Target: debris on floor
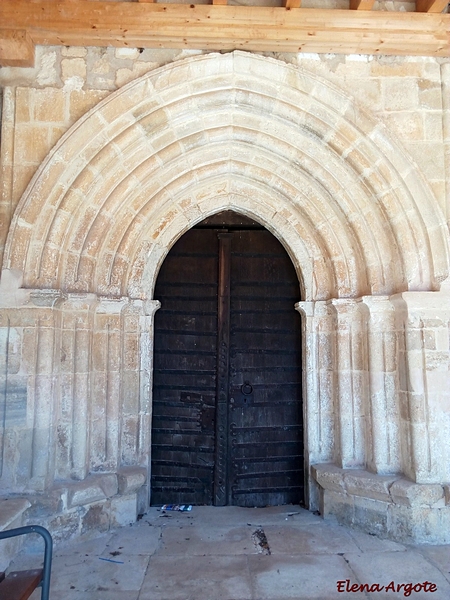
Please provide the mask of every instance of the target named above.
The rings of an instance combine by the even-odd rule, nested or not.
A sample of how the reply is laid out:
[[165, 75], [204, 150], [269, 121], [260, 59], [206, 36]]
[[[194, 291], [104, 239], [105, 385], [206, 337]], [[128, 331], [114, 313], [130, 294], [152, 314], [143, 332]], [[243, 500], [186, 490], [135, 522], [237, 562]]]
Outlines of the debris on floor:
[[120, 561], [107, 558], [101, 557], [99, 557], [99, 561], [100, 560], [113, 563], [120, 564], [124, 564], [124, 561]]
[[267, 538], [263, 528], [257, 528], [252, 534], [252, 538], [255, 545], [257, 549], [259, 554], [271, 555], [271, 553]]
[[192, 505], [180, 505], [166, 504], [161, 507], [161, 511], [181, 511], [183, 512], [192, 510]]

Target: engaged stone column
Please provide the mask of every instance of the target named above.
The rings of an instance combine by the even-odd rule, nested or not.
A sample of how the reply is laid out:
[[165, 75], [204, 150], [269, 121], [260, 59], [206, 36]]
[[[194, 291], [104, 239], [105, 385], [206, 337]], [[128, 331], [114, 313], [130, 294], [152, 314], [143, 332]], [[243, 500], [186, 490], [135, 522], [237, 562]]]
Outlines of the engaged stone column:
[[450, 291], [437, 292], [406, 292], [399, 295], [398, 302], [402, 299], [404, 306], [404, 320], [406, 347], [406, 375], [402, 385], [406, 387], [405, 400], [402, 410], [402, 417], [410, 442], [409, 452], [404, 457], [404, 472], [417, 483], [442, 483], [450, 481], [450, 380], [449, 371], [450, 357], [449, 342], [450, 320]]
[[450, 169], [450, 63], [448, 62], [441, 65], [442, 86], [443, 120], [443, 133], [444, 149], [445, 171], [447, 173], [446, 184], [446, 213], [447, 223], [450, 228], [450, 183], [449, 179]]
[[383, 474], [398, 473], [401, 469], [398, 386], [398, 354], [395, 309], [388, 296], [363, 296], [363, 302], [369, 309], [368, 332], [368, 348], [370, 397], [367, 428], [367, 466], [374, 473]]
[[61, 292], [54, 290], [34, 290], [31, 294], [32, 303], [36, 306], [35, 335], [35, 360], [33, 404], [33, 434], [31, 448], [31, 487], [37, 491], [44, 490], [51, 482], [53, 478], [55, 457], [54, 442], [54, 425], [56, 421], [55, 400], [54, 396], [56, 375], [54, 362], [55, 340], [55, 331], [60, 326], [55, 320], [55, 305], [64, 298]]
[[334, 379], [335, 359], [334, 353], [335, 347], [335, 310], [329, 301], [317, 301], [315, 302], [300, 302], [296, 304], [296, 309], [302, 314], [302, 334], [304, 341], [303, 347], [304, 357], [303, 386], [305, 445], [308, 451], [308, 456], [310, 464], [333, 461], [335, 404], [334, 400], [335, 383]]
[[[335, 310], [329, 301], [322, 301], [310, 302], [304, 301], [296, 304], [296, 309], [302, 314], [303, 362], [304, 446], [305, 450], [305, 467], [308, 474], [310, 464], [332, 462], [334, 458], [335, 380], [334, 370], [335, 366]], [[313, 487], [308, 488], [307, 496], [310, 510], [318, 509], [319, 504], [318, 490]]]
[[84, 479], [89, 471], [89, 435], [90, 399], [89, 395], [91, 380], [92, 341], [94, 313], [97, 301], [96, 294], [80, 294], [74, 293], [68, 295], [67, 299], [60, 305], [61, 336], [60, 349], [60, 395], [57, 428], [56, 460], [55, 471], [57, 477], [61, 479], [67, 478]]
[[[140, 358], [141, 352], [141, 325], [146, 316], [144, 310], [144, 300], [131, 300], [123, 310], [122, 314], [123, 342], [122, 400], [121, 429], [120, 457], [121, 464], [128, 465], [146, 466], [148, 462], [147, 457], [140, 454], [140, 436], [142, 435], [141, 388]], [[146, 454], [150, 452], [149, 446]]]
[[336, 338], [337, 360], [337, 395], [338, 417], [336, 421], [336, 436], [335, 463], [342, 468], [365, 468], [365, 445], [366, 413], [368, 402], [368, 386], [366, 332], [364, 309], [361, 300], [351, 299], [333, 299], [332, 303], [336, 310], [337, 316]]
[[155, 300], [148, 300], [143, 303], [143, 314], [140, 318], [140, 388], [139, 415], [139, 424], [138, 459], [141, 466], [149, 466], [151, 447], [152, 402], [153, 370], [154, 323], [154, 315], [161, 305], [159, 301]]
[[115, 299], [99, 298], [99, 302], [96, 308], [93, 344], [93, 360], [92, 371], [93, 383], [91, 387], [91, 428], [90, 432], [91, 444], [91, 463], [90, 468], [94, 470], [98, 469], [114, 471], [119, 467], [119, 435], [121, 399], [121, 375], [123, 359], [122, 354], [122, 331], [121, 314], [124, 307], [128, 302], [128, 298]]

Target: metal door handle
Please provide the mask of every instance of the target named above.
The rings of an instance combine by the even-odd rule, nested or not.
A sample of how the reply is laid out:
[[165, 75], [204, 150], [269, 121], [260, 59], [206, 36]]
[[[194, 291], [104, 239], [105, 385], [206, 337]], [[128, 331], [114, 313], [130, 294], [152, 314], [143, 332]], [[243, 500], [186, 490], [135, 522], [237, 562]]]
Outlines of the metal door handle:
[[249, 395], [253, 392], [253, 388], [251, 384], [247, 381], [241, 386], [241, 392], [245, 395]]

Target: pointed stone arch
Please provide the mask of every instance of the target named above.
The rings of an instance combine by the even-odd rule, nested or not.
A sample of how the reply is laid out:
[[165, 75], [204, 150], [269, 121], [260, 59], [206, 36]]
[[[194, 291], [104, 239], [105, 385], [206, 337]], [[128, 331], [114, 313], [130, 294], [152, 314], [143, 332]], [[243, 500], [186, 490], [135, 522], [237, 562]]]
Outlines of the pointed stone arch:
[[329, 84], [277, 60], [240, 52], [227, 54], [200, 56], [162, 67], [120, 89], [88, 113], [59, 142], [33, 178], [16, 211], [9, 234], [4, 266], [24, 272], [24, 286], [99, 293], [109, 296], [151, 297], [156, 271], [167, 250], [184, 231], [213, 212], [233, 207], [259, 220], [283, 242], [301, 275], [306, 300], [315, 300], [436, 288], [447, 275], [448, 253], [444, 219], [414, 164], [390, 139], [382, 125], [358, 108], [351, 98]]

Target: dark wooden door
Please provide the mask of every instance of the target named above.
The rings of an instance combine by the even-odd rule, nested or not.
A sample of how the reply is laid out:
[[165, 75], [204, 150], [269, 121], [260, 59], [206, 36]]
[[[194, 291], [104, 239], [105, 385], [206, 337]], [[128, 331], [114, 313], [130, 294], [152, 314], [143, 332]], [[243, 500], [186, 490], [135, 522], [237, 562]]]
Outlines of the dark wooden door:
[[231, 251], [231, 301], [230, 306], [229, 425], [230, 447], [228, 504], [244, 506], [258, 506], [299, 503], [303, 488], [303, 453], [300, 349], [300, 318], [293, 306], [299, 298], [299, 285], [293, 266], [285, 250], [274, 236], [265, 230], [236, 232], [233, 236]]
[[175, 503], [260, 506], [303, 502], [303, 440], [301, 395], [300, 318], [293, 305], [299, 298], [298, 281], [292, 264], [282, 245], [265, 229], [240, 229], [227, 231], [214, 229], [192, 229], [179, 240], [163, 263], [154, 295], [163, 305], [155, 316], [152, 464], [152, 504]]

